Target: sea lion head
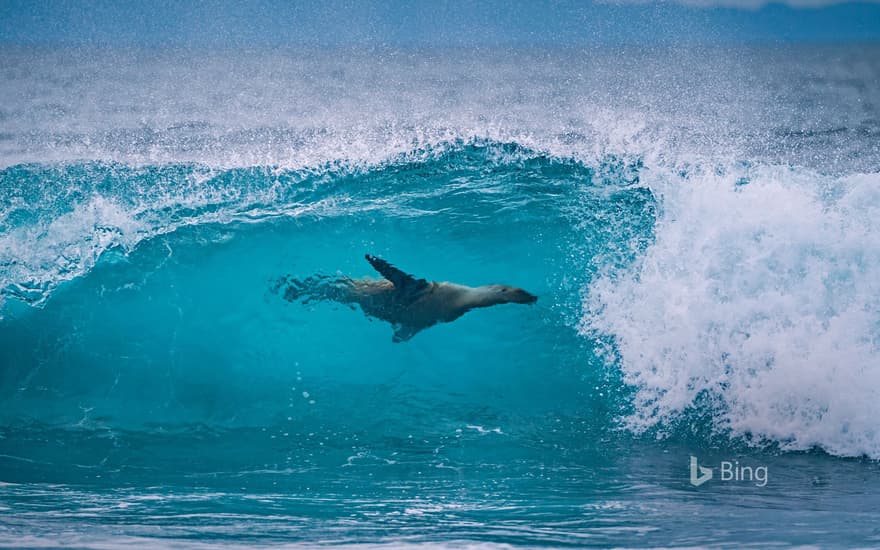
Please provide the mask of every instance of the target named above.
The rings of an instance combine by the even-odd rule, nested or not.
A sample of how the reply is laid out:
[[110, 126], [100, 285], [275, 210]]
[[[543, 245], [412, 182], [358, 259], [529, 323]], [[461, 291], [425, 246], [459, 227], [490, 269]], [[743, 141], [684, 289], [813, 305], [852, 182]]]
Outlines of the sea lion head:
[[498, 284], [484, 286], [483, 289], [489, 299], [496, 304], [512, 303], [523, 304], [534, 304], [538, 298], [533, 294], [521, 288]]

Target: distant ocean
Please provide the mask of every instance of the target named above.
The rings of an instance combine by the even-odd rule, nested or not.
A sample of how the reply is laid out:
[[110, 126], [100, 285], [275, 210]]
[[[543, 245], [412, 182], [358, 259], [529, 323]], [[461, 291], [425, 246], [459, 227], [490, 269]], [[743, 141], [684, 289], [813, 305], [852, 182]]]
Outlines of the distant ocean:
[[[0, 547], [221, 547], [234, 544], [503, 546], [880, 546], [880, 46], [790, 46], [780, 47], [527, 49], [239, 49], [3, 48], [0, 77]], [[372, 275], [363, 254], [375, 254], [422, 278], [468, 284], [507, 283], [539, 295], [536, 306], [487, 308], [393, 344], [390, 327], [337, 303], [286, 303], [270, 290], [278, 276]]]

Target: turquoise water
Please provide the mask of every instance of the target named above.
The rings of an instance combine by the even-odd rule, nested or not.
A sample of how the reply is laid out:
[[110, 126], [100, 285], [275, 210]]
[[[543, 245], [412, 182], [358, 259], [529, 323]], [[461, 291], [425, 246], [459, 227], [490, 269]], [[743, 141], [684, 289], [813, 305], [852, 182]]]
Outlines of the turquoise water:
[[[798, 545], [879, 545], [880, 436], [877, 427], [880, 357], [880, 153], [877, 149], [877, 58], [857, 51], [809, 51], [818, 61], [791, 69], [789, 54], [756, 53], [717, 70], [733, 80], [767, 62], [747, 97], [733, 81], [691, 88], [690, 97], [637, 85], [657, 60], [647, 57], [625, 64], [549, 56], [539, 77], [515, 71], [530, 60], [501, 56], [464, 63], [444, 56], [334, 60], [299, 58], [113, 58], [112, 70], [88, 57], [8, 55], [0, 180], [0, 544], [11, 547], [223, 544], [378, 544], [610, 546]], [[343, 304], [286, 302], [270, 290], [279, 276], [375, 275], [363, 255], [378, 255], [421, 278], [472, 285], [504, 282], [538, 295], [535, 306], [507, 305], [478, 310], [394, 344], [391, 327]], [[723, 480], [721, 461], [767, 470], [767, 480]], [[827, 74], [819, 87], [801, 88], [833, 54], [852, 80]], [[227, 64], [236, 66], [235, 90], [215, 91], [212, 71]], [[697, 487], [689, 482], [689, 457], [714, 469], [714, 479]], [[816, 100], [832, 109], [805, 123], [800, 111]], [[865, 108], [842, 101], [855, 88]], [[783, 109], [777, 101], [787, 93], [798, 100]], [[626, 80], [630, 94], [613, 98]], [[96, 107], [87, 97], [111, 98]]]

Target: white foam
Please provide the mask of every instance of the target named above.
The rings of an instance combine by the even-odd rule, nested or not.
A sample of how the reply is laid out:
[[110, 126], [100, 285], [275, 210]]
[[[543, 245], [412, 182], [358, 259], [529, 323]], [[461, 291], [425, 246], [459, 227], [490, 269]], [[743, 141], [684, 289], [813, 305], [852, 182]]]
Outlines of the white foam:
[[135, 242], [142, 227], [133, 217], [131, 213], [113, 201], [96, 194], [69, 212], [54, 217], [50, 217], [38, 223], [25, 225], [0, 234], [0, 264], [5, 266], [0, 279], [0, 288], [10, 285], [16, 286], [16, 292], [38, 302], [47, 290], [62, 281], [70, 279], [91, 268], [104, 251], [113, 246], [129, 246]]
[[701, 394], [710, 398], [715, 427], [754, 442], [777, 442], [784, 448], [805, 449], [817, 446], [837, 455], [880, 457], [880, 432], [876, 420], [880, 414], [880, 174], [863, 174], [831, 179], [811, 171], [774, 167], [752, 168], [748, 185], [736, 185], [743, 175], [735, 170], [705, 171], [683, 178], [646, 172], [647, 181], [661, 200], [661, 215], [656, 226], [656, 241], [629, 271], [602, 275], [587, 288], [582, 332], [612, 334], [625, 381], [635, 388], [634, 412], [624, 420], [636, 433], [655, 428], [662, 432], [696, 405]]

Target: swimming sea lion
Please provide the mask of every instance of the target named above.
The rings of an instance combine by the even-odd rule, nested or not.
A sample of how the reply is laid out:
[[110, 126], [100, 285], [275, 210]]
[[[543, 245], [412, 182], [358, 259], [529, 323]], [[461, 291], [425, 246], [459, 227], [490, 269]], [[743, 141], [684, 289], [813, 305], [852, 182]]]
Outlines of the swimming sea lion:
[[497, 284], [475, 287], [471, 287], [447, 282], [432, 282], [407, 274], [380, 258], [367, 254], [365, 259], [382, 275], [383, 279], [313, 276], [301, 281], [287, 277], [278, 282], [273, 289], [289, 301], [333, 300], [342, 303], [359, 305], [365, 314], [391, 323], [394, 329], [393, 342], [402, 342], [410, 339], [417, 333], [438, 323], [454, 321], [472, 309], [508, 303], [533, 304], [538, 300], [536, 296], [520, 288]]

